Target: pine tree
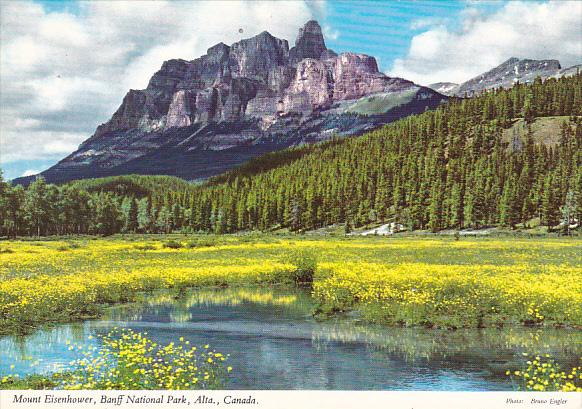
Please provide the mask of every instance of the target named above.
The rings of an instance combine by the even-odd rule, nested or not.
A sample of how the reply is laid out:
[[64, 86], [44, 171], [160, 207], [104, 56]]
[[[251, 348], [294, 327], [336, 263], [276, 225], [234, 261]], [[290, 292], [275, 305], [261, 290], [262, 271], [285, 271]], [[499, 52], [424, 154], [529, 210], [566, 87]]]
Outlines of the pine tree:
[[429, 227], [432, 232], [437, 232], [442, 229], [443, 225], [443, 200], [442, 187], [439, 183], [434, 185], [431, 195], [430, 211], [429, 216]]
[[500, 203], [500, 217], [499, 222], [501, 226], [514, 228], [515, 226], [516, 220], [514, 208], [516, 199], [515, 190], [512, 184], [507, 183], [504, 188]]
[[533, 104], [533, 97], [531, 93], [528, 93], [525, 98], [523, 109], [523, 113], [525, 122], [529, 124], [533, 122], [536, 116], [535, 111]]
[[178, 230], [182, 227], [183, 223], [183, 212], [182, 208], [179, 203], [174, 203], [172, 207], [171, 223], [169, 224], [171, 225], [170, 230]]
[[129, 208], [127, 219], [126, 218], [125, 230], [129, 232], [135, 233], [138, 228], [138, 204], [135, 198], [131, 198]]
[[548, 226], [549, 231], [550, 230], [559, 223], [560, 219], [559, 205], [558, 200], [555, 183], [555, 179], [553, 175], [549, 174], [545, 179], [543, 196], [542, 201], [542, 221], [544, 225]]

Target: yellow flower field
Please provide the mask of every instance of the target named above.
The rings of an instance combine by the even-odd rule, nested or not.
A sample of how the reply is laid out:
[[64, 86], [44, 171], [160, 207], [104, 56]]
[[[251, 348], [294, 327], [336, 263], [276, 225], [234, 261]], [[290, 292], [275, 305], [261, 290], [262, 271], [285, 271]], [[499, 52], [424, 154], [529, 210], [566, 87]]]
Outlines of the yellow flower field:
[[202, 286], [267, 285], [290, 282], [306, 255], [317, 261], [313, 280], [313, 295], [320, 303], [319, 313], [326, 314], [355, 309], [369, 320], [392, 325], [420, 325], [430, 327], [471, 327], [509, 324], [582, 326], [582, 242], [578, 239], [492, 239], [482, 238], [454, 240], [445, 238], [350, 238], [279, 236], [175, 236], [133, 236], [102, 239], [76, 239], [65, 241], [13, 241], [0, 243], [0, 333], [25, 332], [42, 323], [72, 320], [98, 316], [102, 304], [132, 301], [139, 292], [160, 288]]

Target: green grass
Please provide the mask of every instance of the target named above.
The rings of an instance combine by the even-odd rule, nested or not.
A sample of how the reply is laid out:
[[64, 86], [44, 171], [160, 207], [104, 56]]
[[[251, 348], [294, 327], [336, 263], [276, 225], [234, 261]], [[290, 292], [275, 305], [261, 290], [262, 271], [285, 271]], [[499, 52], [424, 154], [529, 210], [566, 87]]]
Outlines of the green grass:
[[65, 375], [58, 373], [48, 375], [44, 375], [36, 374], [27, 376], [22, 378], [16, 377], [5, 377], [0, 386], [0, 389], [9, 390], [49, 390], [57, 388], [61, 383]]
[[411, 102], [416, 95], [419, 89], [413, 89], [395, 93], [395, 92], [372, 95], [372, 96], [362, 98], [345, 108], [345, 112], [366, 115], [376, 115], [385, 113], [397, 107]]
[[[536, 143], [543, 144], [547, 146], [554, 146], [559, 143], [561, 132], [561, 127], [563, 123], [568, 123], [570, 117], [566, 116], [554, 116], [550, 117], [544, 117], [536, 118], [531, 127], [534, 140]], [[521, 118], [516, 120], [514, 124], [509, 128], [503, 131], [503, 140], [511, 145], [513, 138], [517, 138], [524, 142], [528, 129], [524, 119]]]

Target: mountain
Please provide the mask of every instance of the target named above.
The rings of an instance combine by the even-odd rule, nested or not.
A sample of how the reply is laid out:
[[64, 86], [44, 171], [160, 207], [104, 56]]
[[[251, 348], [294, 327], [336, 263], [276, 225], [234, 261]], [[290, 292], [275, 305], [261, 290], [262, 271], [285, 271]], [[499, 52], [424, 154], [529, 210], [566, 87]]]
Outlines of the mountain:
[[438, 82], [436, 83], [430, 84], [428, 87], [444, 95], [450, 95], [451, 91], [453, 91], [460, 85], [455, 83], [449, 82]]
[[582, 64], [578, 64], [561, 70], [553, 77], [558, 78], [565, 76], [571, 76], [576, 75], [580, 72], [582, 72]]
[[513, 57], [498, 66], [459, 85], [451, 83], [442, 82], [429, 85], [430, 88], [445, 95], [462, 97], [467, 96], [473, 96], [483, 91], [500, 87], [509, 88], [518, 82], [523, 83], [531, 83], [538, 77], [544, 79], [575, 75], [582, 65], [578, 65], [562, 69], [558, 60], [542, 60], [520, 59]]
[[[380, 72], [374, 57], [350, 52], [338, 54], [326, 47], [320, 25], [315, 21], [309, 21], [300, 30], [294, 46], [290, 48], [287, 41], [275, 37], [265, 31], [254, 37], [242, 40], [230, 46], [220, 43], [208, 49], [207, 54], [191, 61], [177, 59], [166, 61], [150, 80], [146, 89], [129, 91], [109, 121], [99, 126], [91, 137], [81, 144], [76, 151], [41, 174], [50, 182], [63, 182], [75, 179], [136, 173], [173, 175], [192, 180], [216, 175], [259, 155], [287, 147], [329, 139], [335, 135], [343, 136], [356, 135], [402, 117], [436, 107], [447, 98], [430, 89], [400, 78], [389, 77]], [[32, 178], [20, 178], [16, 183], [27, 183]]]

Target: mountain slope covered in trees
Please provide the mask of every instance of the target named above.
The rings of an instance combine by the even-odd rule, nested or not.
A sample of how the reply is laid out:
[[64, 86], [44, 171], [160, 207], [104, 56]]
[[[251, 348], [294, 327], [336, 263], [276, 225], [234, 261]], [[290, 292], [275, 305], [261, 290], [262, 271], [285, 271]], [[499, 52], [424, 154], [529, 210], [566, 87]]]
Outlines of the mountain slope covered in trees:
[[[582, 182], [582, 128], [580, 119], [582, 103], [582, 75], [571, 78], [545, 81], [537, 80], [531, 85], [518, 85], [509, 90], [498, 90], [477, 98], [452, 102], [435, 111], [408, 118], [354, 140], [343, 140], [329, 146], [319, 146], [293, 163], [255, 175], [224, 178], [227, 182], [201, 190], [192, 200], [194, 228], [201, 228], [207, 219], [219, 220], [221, 224], [214, 229], [229, 231], [252, 228], [266, 229], [278, 225], [294, 229], [312, 229], [335, 223], [348, 222], [358, 225], [391, 219], [402, 223], [413, 229], [429, 229], [436, 231], [446, 228], [478, 227], [485, 225], [513, 226], [539, 216], [544, 224], [554, 226], [560, 222], [561, 209], [571, 208], [571, 218], [580, 218]], [[547, 116], [571, 116], [560, 128], [557, 145], [535, 144], [531, 129], [537, 118]], [[506, 141], [502, 133], [521, 117], [531, 127], [524, 137], [517, 140]]]
[[[27, 190], [2, 183], [0, 188], [3, 234], [110, 233], [121, 231], [164, 232], [175, 231], [211, 231], [219, 233], [253, 229], [265, 230], [281, 227], [296, 231], [313, 229], [337, 223], [360, 225], [391, 220], [404, 224], [410, 229], [436, 230], [495, 225], [512, 227], [538, 217], [544, 225], [555, 227], [563, 221], [572, 223], [582, 218], [582, 79], [580, 74], [570, 78], [538, 80], [529, 85], [519, 84], [508, 90], [499, 89], [472, 99], [454, 100], [435, 110], [404, 119], [358, 138], [335, 140], [322, 144], [296, 148], [256, 159], [235, 170], [197, 186], [141, 176], [79, 182], [59, 187], [37, 180]], [[556, 118], [551, 118], [554, 136], [547, 141], [534, 138], [534, 129], [548, 117], [563, 117], [558, 127]]]

